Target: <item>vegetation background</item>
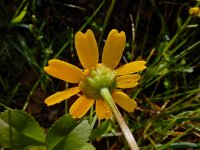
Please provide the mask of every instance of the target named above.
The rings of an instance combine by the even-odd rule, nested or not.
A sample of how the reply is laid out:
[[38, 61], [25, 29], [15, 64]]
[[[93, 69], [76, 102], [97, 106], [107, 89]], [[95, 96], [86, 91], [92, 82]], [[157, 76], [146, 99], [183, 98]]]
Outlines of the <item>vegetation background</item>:
[[[134, 135], [141, 149], [200, 149], [200, 78], [199, 73], [200, 57], [199, 53], [200, 45], [200, 27], [199, 29], [200, 17], [188, 13], [190, 7], [199, 6], [199, 1], [191, 0], [120, 0], [70, 0], [66, 1], [60, 0], [0, 0], [0, 113], [7, 109], [14, 109], [25, 110], [35, 118], [43, 129], [47, 130], [57, 119], [66, 113], [73, 100], [72, 98], [68, 104], [64, 102], [48, 108], [44, 103], [45, 98], [55, 92], [66, 88], [65, 83], [47, 75], [43, 72], [43, 67], [47, 65], [47, 61], [52, 58], [57, 58], [71, 63], [77, 66], [81, 67], [76, 53], [74, 47], [74, 34], [80, 30], [84, 32], [89, 28], [93, 30], [101, 51], [105, 40], [110, 30], [114, 28], [120, 31], [125, 31], [127, 38], [127, 42], [121, 65], [134, 60], [147, 60], [147, 69], [142, 74], [142, 78], [138, 87], [124, 91], [138, 102], [138, 107], [134, 113], [129, 114], [120, 109], [121, 112]], [[98, 137], [90, 140], [97, 149], [108, 149], [112, 150], [123, 149], [129, 149], [117, 124], [113, 119], [108, 121], [101, 121], [103, 129], [99, 131]], [[94, 114], [90, 114], [85, 118], [94, 125], [92, 130], [96, 130], [99, 125], [97, 120], [93, 122]]]

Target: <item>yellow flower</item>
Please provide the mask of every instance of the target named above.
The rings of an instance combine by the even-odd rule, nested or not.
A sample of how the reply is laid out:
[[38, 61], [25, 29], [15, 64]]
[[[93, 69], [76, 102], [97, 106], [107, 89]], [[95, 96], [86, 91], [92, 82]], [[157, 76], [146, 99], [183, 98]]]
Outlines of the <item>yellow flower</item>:
[[55, 59], [49, 60], [48, 66], [44, 68], [45, 72], [46, 72], [52, 76], [70, 83], [75, 83], [78, 85], [76, 86], [54, 94], [45, 99], [45, 102], [48, 106], [53, 105], [71, 97], [72, 96], [80, 92], [83, 94], [74, 102], [69, 111], [73, 117], [80, 118], [85, 115], [90, 108], [95, 102], [96, 113], [99, 119], [107, 119], [111, 117], [112, 113], [109, 107], [106, 102], [103, 98], [100, 93], [100, 89], [105, 87], [109, 89], [110, 92], [115, 103], [122, 107], [124, 109], [129, 112], [133, 112], [137, 105], [136, 102], [119, 89], [130, 88], [135, 87], [138, 83], [140, 77], [136, 72], [144, 70], [146, 68], [145, 61], [135, 61], [124, 65], [114, 70], [118, 64], [120, 60], [125, 47], [126, 39], [125, 33], [122, 30], [119, 34], [117, 30], [113, 29], [109, 34], [105, 43], [102, 56], [102, 63], [98, 63], [99, 61], [99, 56], [97, 44], [93, 32], [89, 29], [85, 34], [81, 32], [77, 32], [75, 36], [75, 47], [80, 61], [82, 66], [86, 69], [82, 70], [75, 66], [69, 63]]
[[200, 8], [198, 7], [191, 7], [189, 10], [189, 14], [195, 16], [200, 17]]

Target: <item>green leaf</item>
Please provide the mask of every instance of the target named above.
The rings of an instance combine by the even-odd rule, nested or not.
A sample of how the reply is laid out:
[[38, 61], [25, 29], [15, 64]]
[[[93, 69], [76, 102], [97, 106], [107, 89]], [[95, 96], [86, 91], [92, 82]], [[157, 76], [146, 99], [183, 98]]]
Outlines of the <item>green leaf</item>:
[[18, 16], [17, 16], [11, 20], [11, 24], [15, 24], [20, 23], [26, 14], [27, 12], [27, 8], [29, 3], [27, 3], [24, 7], [23, 9]]
[[87, 143], [79, 150], [95, 150], [95, 148], [92, 144], [88, 143]]
[[91, 128], [88, 122], [88, 121], [85, 120], [81, 122], [78, 124], [75, 119], [74, 119], [69, 115], [65, 115], [57, 121], [54, 124], [47, 134], [46, 141], [48, 149], [49, 150], [55, 150], [59, 149], [66, 150], [79, 150], [85, 145], [88, 140], [89, 134], [90, 136]]
[[35, 58], [35, 49], [33, 48], [29, 48], [28, 44], [27, 46], [27, 42], [26, 40], [23, 36], [19, 35], [17, 35], [17, 39], [19, 39], [14, 41], [14, 40], [9, 41], [11, 42], [11, 43], [15, 48], [24, 58], [29, 63], [32, 68], [36, 68], [40, 69], [40, 67], [37, 62]]
[[47, 150], [47, 147], [45, 146], [30, 146], [28, 147], [27, 147], [23, 150]]
[[177, 19], [177, 23], [176, 21], [179, 31], [181, 29], [183, 22], [182, 24], [182, 20], [179, 16]]
[[33, 145], [45, 145], [44, 140], [45, 142], [45, 135], [44, 131], [40, 128], [39, 124], [34, 120], [34, 118], [25, 112], [20, 110], [6, 110], [0, 114], [0, 145], [13, 149], [22, 149], [28, 146]]

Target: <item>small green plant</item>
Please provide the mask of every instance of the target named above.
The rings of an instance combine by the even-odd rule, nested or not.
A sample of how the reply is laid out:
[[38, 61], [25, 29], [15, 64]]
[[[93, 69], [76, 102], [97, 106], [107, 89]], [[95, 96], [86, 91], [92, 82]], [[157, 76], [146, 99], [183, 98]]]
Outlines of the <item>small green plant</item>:
[[[151, 0], [129, 1], [105, 0], [98, 2], [94, 0], [89, 3], [85, 0], [73, 2], [49, 0], [41, 1], [12, 1], [0, 0], [0, 7], [0, 113], [0, 149], [23, 149], [27, 150], [64, 149], [95, 149], [99, 150], [118, 149], [126, 150], [130, 149], [115, 119], [108, 114], [108, 119], [103, 120], [98, 115], [107, 111], [96, 112], [96, 107], [92, 106], [82, 118], [76, 119], [69, 114], [73, 105], [82, 94], [75, 95], [68, 100], [63, 101], [53, 106], [47, 107], [44, 100], [56, 92], [72, 88], [75, 84], [67, 83], [48, 76], [44, 71], [44, 67], [48, 66], [48, 61], [52, 59], [69, 62], [79, 68], [83, 68], [76, 53], [74, 40], [78, 31], [85, 33], [88, 28], [92, 30], [96, 38], [100, 57], [109, 31], [114, 28], [126, 32], [126, 42], [124, 51], [119, 62], [119, 66], [130, 63], [134, 60], [138, 61], [145, 60], [147, 68], [137, 74], [137, 80], [127, 84], [133, 87], [121, 90], [126, 93], [128, 101], [134, 99], [137, 104], [134, 108], [134, 112], [127, 112], [119, 107], [119, 111], [134, 137], [140, 150], [191, 149], [200, 149], [200, 118], [199, 83], [200, 79], [199, 72], [199, 47], [200, 43], [199, 38], [200, 31], [199, 24], [199, 1], [192, 0], [184, 1], [159, 1]], [[95, 66], [91, 72], [85, 71], [88, 80], [95, 76], [99, 66]], [[107, 92], [116, 88], [115, 84], [107, 91], [103, 89], [105, 99], [113, 99]], [[117, 80], [114, 73], [112, 82]], [[84, 90], [88, 82], [82, 84]], [[140, 86], [132, 86], [138, 83]]]
[[86, 119], [78, 122], [69, 115], [67, 114], [63, 116], [53, 124], [46, 134], [44, 129], [39, 126], [38, 122], [31, 116], [25, 112], [20, 110], [7, 110], [2, 112], [0, 116], [0, 144], [6, 148], [13, 149], [25, 149], [30, 150], [34, 149], [45, 150], [65, 149], [80, 150], [80, 149], [84, 150], [88, 149], [91, 150], [95, 149], [91, 144], [87, 143], [91, 132], [91, 127]]

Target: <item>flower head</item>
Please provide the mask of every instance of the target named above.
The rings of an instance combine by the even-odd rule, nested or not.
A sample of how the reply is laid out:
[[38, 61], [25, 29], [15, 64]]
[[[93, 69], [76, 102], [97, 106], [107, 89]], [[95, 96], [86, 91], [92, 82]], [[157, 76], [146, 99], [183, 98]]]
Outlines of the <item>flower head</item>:
[[124, 109], [129, 112], [133, 112], [137, 105], [135, 101], [119, 89], [130, 88], [135, 87], [138, 83], [139, 78], [140, 80], [140, 75], [134, 73], [144, 70], [146, 68], [145, 61], [136, 61], [123, 65], [115, 70], [120, 60], [124, 50], [126, 39], [125, 33], [123, 31], [119, 33], [114, 29], [110, 31], [110, 32], [105, 43], [102, 56], [102, 63], [98, 63], [99, 61], [99, 56], [97, 44], [93, 32], [89, 29], [85, 34], [81, 32], [77, 32], [75, 36], [75, 45], [78, 57], [84, 69], [82, 70], [75, 66], [69, 63], [55, 59], [49, 60], [48, 66], [44, 68], [45, 72], [57, 78], [65, 81], [71, 83], [77, 84], [77, 86], [65, 90], [54, 94], [46, 98], [45, 102], [48, 106], [53, 105], [71, 97], [72, 96], [80, 92], [83, 94], [73, 103], [70, 109], [70, 114], [74, 117], [80, 118], [85, 115], [90, 108], [95, 102], [96, 112], [99, 119], [107, 119], [111, 117], [112, 113], [108, 105], [101, 95], [99, 91], [103, 88], [108, 88], [108, 89], [112, 95], [113, 101]]
[[195, 16], [200, 17], [200, 8], [198, 7], [191, 7], [189, 10], [189, 14]]

